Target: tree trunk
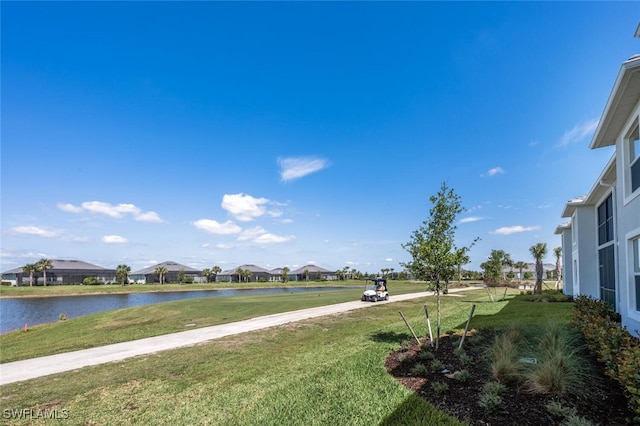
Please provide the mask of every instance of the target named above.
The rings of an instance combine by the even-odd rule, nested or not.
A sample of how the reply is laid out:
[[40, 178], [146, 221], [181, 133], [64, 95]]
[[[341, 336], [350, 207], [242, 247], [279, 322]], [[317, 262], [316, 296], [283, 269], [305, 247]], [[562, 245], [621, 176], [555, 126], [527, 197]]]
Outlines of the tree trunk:
[[536, 279], [535, 292], [536, 294], [540, 294], [542, 293], [543, 273], [543, 265], [541, 261], [537, 261], [536, 264]]

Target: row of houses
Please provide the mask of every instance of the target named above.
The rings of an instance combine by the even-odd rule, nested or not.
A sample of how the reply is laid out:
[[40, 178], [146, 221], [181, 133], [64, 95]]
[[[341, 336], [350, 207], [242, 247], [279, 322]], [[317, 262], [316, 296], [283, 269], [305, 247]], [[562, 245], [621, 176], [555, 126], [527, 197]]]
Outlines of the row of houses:
[[[94, 278], [100, 283], [111, 283], [116, 282], [116, 270], [99, 266], [79, 260], [52, 260], [52, 267], [46, 271], [46, 285], [83, 283], [86, 278]], [[204, 282], [208, 279], [202, 275], [203, 271], [171, 261], [166, 261], [140, 270], [131, 272], [129, 276], [129, 283], [159, 283], [160, 278], [156, 271], [157, 267], [163, 267], [166, 271], [163, 278], [163, 282], [177, 282], [181, 280], [192, 282]], [[223, 282], [278, 282], [283, 281], [283, 267], [270, 270], [251, 264], [245, 264], [216, 274], [216, 281]], [[324, 280], [338, 280], [336, 273], [312, 264], [310, 264], [287, 272], [287, 281]], [[2, 273], [2, 281], [10, 283], [14, 286], [29, 285], [30, 276], [20, 267]], [[38, 274], [34, 279], [34, 284], [44, 285], [44, 274]]]
[[609, 302], [621, 316], [622, 325], [631, 331], [640, 332], [640, 55], [635, 55], [622, 64], [590, 145], [591, 150], [613, 145], [615, 152], [587, 194], [570, 200], [565, 205], [561, 216], [569, 220], [557, 227], [555, 233], [561, 236], [564, 271], [564, 292], [571, 295], [584, 295]]

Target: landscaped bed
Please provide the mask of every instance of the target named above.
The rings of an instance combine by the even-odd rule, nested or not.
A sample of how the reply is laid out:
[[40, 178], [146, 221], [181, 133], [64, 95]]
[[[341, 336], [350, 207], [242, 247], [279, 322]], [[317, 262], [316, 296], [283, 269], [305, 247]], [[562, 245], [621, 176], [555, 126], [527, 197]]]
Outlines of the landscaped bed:
[[[445, 335], [441, 337], [439, 350], [426, 349], [452, 373], [464, 370], [468, 371], [468, 378], [464, 380], [457, 379], [438, 370], [434, 371], [429, 368], [431, 360], [424, 360], [423, 347], [416, 345], [391, 353], [385, 363], [387, 370], [402, 384], [440, 409], [472, 425], [517, 425], [521, 426], [560, 425], [566, 418], [554, 414], [553, 407], [555, 403], [568, 410], [575, 409], [575, 414], [599, 425], [619, 425], [628, 424], [633, 417], [633, 413], [629, 408], [621, 387], [618, 383], [604, 375], [602, 366], [597, 364], [593, 357], [586, 356], [586, 360], [593, 369], [593, 379], [583, 395], [566, 395], [558, 396], [532, 393], [526, 390], [522, 384], [514, 383], [508, 384], [501, 396], [502, 402], [492, 409], [490, 401], [482, 405], [481, 399], [486, 382], [495, 382], [488, 362], [485, 358], [486, 343], [491, 340], [495, 333], [492, 329], [475, 333], [483, 342], [464, 344], [465, 353], [472, 359], [463, 365], [455, 351], [460, 336]], [[420, 364], [428, 366], [417, 375], [416, 370]], [[446, 390], [441, 386], [433, 384], [446, 384]]]

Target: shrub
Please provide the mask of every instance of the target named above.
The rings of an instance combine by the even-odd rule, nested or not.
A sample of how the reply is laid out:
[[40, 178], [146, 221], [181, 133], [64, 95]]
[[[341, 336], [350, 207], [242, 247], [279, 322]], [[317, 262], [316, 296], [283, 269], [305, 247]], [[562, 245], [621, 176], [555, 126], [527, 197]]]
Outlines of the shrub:
[[471, 376], [471, 375], [468, 370], [464, 369], [465, 370], [461, 370], [457, 371], [450, 375], [450, 378], [462, 382], [467, 382]]
[[425, 377], [428, 375], [428, 371], [427, 366], [421, 363], [418, 363], [412, 368], [411, 373], [414, 376], [421, 377]]
[[455, 353], [458, 359], [461, 363], [463, 365], [469, 365], [473, 361], [472, 357], [467, 354], [464, 350], [460, 349], [456, 349]]
[[567, 407], [563, 406], [560, 402], [552, 401], [544, 405], [548, 412], [554, 416], [564, 418], [577, 415], [577, 410], [573, 407]]
[[441, 371], [445, 369], [445, 364], [441, 361], [437, 359], [433, 359], [430, 366], [432, 372], [437, 372]]
[[429, 350], [427, 350], [423, 349], [418, 355], [418, 357], [420, 360], [429, 361], [433, 360], [435, 357], [435, 355]]
[[482, 393], [479, 398], [478, 404], [488, 413], [492, 413], [496, 411], [502, 406], [503, 400], [501, 396], [486, 393]]
[[85, 285], [99, 285], [100, 283], [96, 277], [86, 277], [85, 279], [84, 277], [82, 284]]
[[491, 381], [484, 384], [483, 389], [483, 393], [486, 394], [496, 395], [499, 396], [505, 393], [507, 389], [505, 385], [499, 382], [495, 381]]
[[435, 382], [431, 383], [431, 389], [436, 393], [440, 394], [445, 393], [449, 390], [449, 386], [447, 383], [441, 382]]
[[624, 328], [617, 325], [618, 317], [613, 308], [609, 303], [583, 296], [575, 298], [572, 322], [580, 331], [584, 337], [589, 348], [595, 355], [600, 362], [604, 363], [606, 374], [616, 380], [623, 386], [630, 405], [636, 414], [635, 421], [640, 423], [640, 339], [634, 337]]

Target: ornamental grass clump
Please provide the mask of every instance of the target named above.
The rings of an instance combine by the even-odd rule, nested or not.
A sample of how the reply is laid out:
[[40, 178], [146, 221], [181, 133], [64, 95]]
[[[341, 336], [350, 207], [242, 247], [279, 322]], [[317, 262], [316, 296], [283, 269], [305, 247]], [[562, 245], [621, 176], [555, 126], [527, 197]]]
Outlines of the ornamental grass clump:
[[557, 395], [567, 393], [585, 395], [590, 387], [585, 385], [585, 379], [590, 376], [586, 362], [579, 354], [580, 347], [575, 335], [565, 328], [555, 323], [550, 323], [544, 329], [542, 334], [537, 340], [537, 346], [531, 349], [537, 353], [537, 362], [525, 375], [525, 381], [527, 389], [533, 393], [552, 394]]
[[493, 382], [488, 382], [484, 385], [483, 390], [479, 397], [478, 404], [488, 413], [492, 413], [498, 410], [502, 406], [503, 402], [502, 396], [507, 390], [506, 386], [499, 382], [491, 381]]
[[520, 356], [520, 349], [518, 344], [512, 339], [508, 333], [496, 336], [493, 344], [489, 349], [489, 356], [491, 360], [491, 372], [493, 377], [499, 381], [511, 381], [517, 378], [520, 372], [521, 367], [518, 360]]

